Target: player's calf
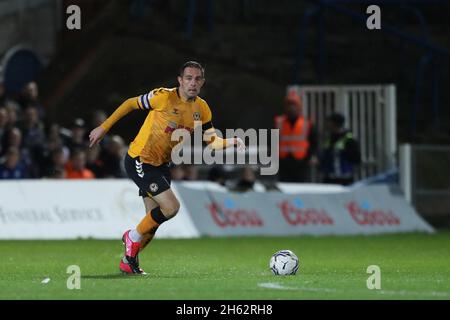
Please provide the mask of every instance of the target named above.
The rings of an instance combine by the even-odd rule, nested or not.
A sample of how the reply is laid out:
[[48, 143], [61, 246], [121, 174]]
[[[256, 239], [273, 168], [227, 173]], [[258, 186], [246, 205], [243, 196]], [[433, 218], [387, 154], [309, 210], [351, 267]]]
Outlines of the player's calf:
[[142, 238], [140, 242], [140, 251], [142, 251], [152, 240], [153, 239], [156, 232], [158, 228], [159, 227], [154, 227], [150, 232], [143, 235], [142, 234]]

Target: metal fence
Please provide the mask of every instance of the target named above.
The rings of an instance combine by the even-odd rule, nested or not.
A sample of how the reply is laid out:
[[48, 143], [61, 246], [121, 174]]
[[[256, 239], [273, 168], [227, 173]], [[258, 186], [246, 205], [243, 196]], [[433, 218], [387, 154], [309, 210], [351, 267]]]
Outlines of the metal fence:
[[[354, 179], [363, 179], [388, 170], [396, 165], [397, 146], [396, 125], [396, 89], [394, 85], [337, 85], [317, 86], [303, 85], [301, 86], [290, 86], [287, 90], [296, 89], [302, 98], [304, 107], [304, 114], [312, 120], [321, 136], [323, 137], [325, 132], [325, 123], [326, 117], [334, 112], [341, 112], [346, 117], [346, 127], [351, 130], [354, 136], [359, 142], [361, 150], [362, 163]], [[312, 181], [318, 181], [317, 172], [312, 175]], [[323, 143], [323, 138], [319, 142], [319, 149]]]
[[405, 198], [422, 214], [429, 217], [438, 218], [450, 217], [450, 146], [430, 145], [417, 145], [405, 144], [400, 146], [399, 152], [400, 172], [400, 183], [405, 194]]

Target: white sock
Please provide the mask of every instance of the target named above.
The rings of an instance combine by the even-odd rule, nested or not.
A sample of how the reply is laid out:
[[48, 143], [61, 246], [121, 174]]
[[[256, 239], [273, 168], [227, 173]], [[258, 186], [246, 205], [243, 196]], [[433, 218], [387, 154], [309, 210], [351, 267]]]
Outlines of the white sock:
[[134, 242], [140, 242], [142, 238], [142, 235], [139, 234], [136, 229], [132, 229], [129, 233], [129, 235], [130, 239]]

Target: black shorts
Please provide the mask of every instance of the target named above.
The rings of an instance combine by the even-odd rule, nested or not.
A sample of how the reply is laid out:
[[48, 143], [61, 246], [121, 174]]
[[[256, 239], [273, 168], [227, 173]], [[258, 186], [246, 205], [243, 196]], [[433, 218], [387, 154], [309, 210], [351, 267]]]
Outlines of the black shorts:
[[139, 195], [145, 198], [146, 197], [155, 196], [169, 189], [171, 184], [170, 163], [167, 163], [160, 166], [153, 166], [149, 164], [140, 162], [140, 157], [132, 158], [127, 154], [125, 157], [125, 168], [128, 175], [135, 183], [139, 188]]

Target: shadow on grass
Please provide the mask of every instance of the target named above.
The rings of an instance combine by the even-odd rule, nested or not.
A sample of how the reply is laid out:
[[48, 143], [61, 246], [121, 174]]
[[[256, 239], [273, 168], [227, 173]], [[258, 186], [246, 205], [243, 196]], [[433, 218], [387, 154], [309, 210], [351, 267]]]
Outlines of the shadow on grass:
[[115, 274], [111, 274], [93, 275], [83, 275], [82, 274], [81, 279], [97, 279], [101, 280], [112, 279], [125, 279], [138, 278], [147, 277], [144, 275], [126, 275], [119, 273], [113, 273]]
[[[115, 273], [114, 274], [110, 274], [88, 275], [83, 275], [82, 274], [81, 279], [95, 279], [99, 280], [120, 279], [128, 279], [145, 278], [152, 277], [150, 278], [165, 279], [184, 279], [192, 277], [192, 275], [184, 274], [175, 275], [169, 274], [149, 274], [145, 275], [133, 274], [129, 274]], [[199, 277], [200, 275], [196, 274], [195, 276]], [[207, 274], [205, 274], [206, 278]]]

